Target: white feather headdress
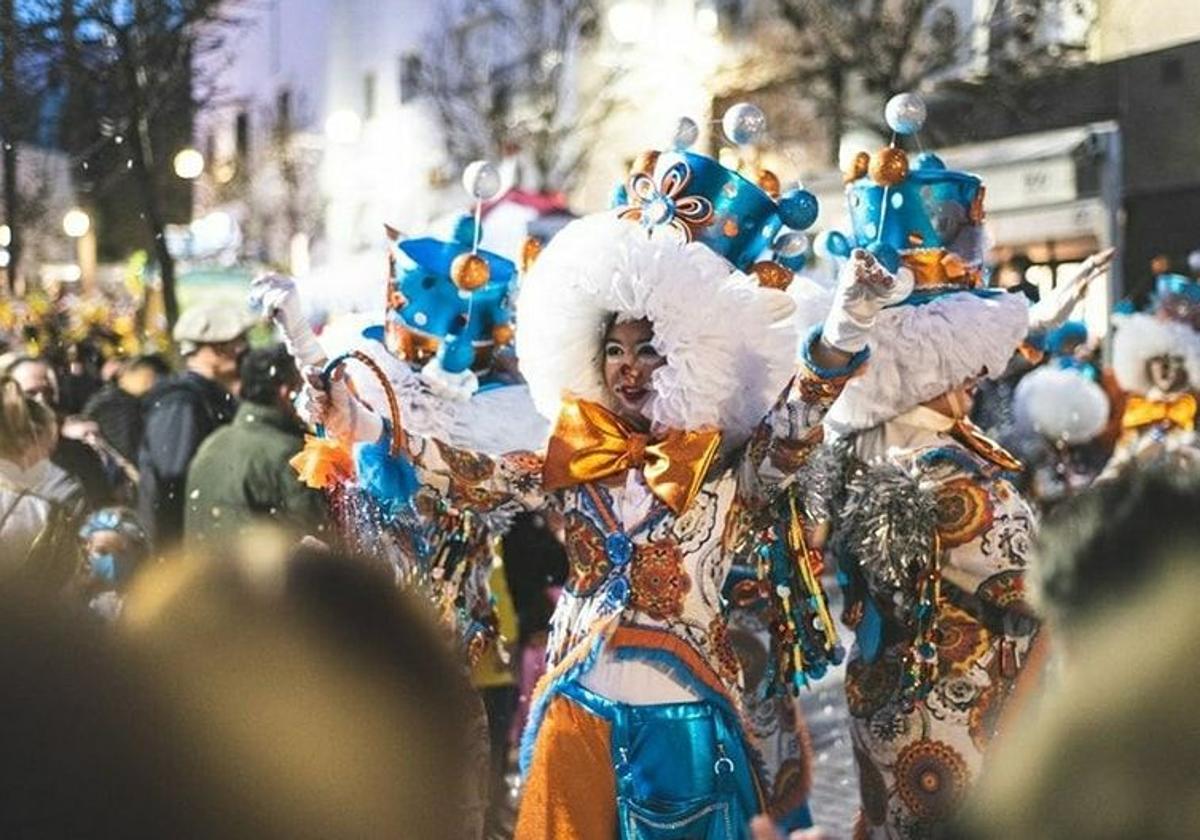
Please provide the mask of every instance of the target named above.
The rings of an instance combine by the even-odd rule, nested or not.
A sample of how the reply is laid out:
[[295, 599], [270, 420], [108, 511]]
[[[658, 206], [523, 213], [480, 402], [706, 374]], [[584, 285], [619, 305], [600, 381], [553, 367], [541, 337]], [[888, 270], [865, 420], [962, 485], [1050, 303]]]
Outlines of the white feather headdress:
[[556, 419], [564, 394], [608, 404], [601, 368], [605, 323], [614, 315], [621, 320], [646, 318], [653, 323], [655, 348], [666, 357], [666, 364], [653, 373], [654, 394], [646, 411], [655, 429], [719, 428], [728, 447], [745, 441], [774, 404], [793, 375], [797, 335], [792, 302], [786, 293], [761, 287], [753, 277], [736, 270], [704, 244], [681, 242], [672, 237], [649, 236], [644, 228], [605, 212], [573, 221], [552, 240], [523, 281], [517, 307], [517, 353], [536, 408], [549, 419]]

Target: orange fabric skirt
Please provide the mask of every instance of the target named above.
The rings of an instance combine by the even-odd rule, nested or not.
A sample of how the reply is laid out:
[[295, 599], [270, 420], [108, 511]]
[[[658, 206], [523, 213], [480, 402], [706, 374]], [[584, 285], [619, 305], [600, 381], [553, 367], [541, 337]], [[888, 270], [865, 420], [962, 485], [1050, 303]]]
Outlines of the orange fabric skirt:
[[610, 723], [563, 696], [558, 696], [550, 701], [538, 735], [519, 807], [514, 840], [613, 840], [617, 835], [616, 785], [611, 756]]

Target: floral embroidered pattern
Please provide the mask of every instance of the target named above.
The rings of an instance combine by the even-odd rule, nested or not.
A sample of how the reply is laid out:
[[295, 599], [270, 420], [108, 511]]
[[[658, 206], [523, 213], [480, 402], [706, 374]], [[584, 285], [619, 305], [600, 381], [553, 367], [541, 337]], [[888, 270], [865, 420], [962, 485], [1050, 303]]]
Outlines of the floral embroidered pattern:
[[943, 601], [938, 612], [937, 629], [937, 646], [939, 667], [943, 674], [961, 675], [971, 668], [988, 650], [992, 641], [991, 635], [983, 625], [967, 612], [948, 602]]
[[573, 512], [566, 516], [565, 543], [569, 566], [569, 572], [566, 589], [575, 596], [586, 596], [595, 592], [610, 573], [612, 565], [606, 550], [603, 535], [581, 513]]
[[860, 658], [855, 658], [848, 663], [845, 684], [846, 696], [850, 715], [859, 718], [868, 718], [882, 707], [899, 687], [900, 670], [897, 662], [882, 657], [871, 664]]
[[1024, 573], [1017, 570], [1008, 570], [994, 575], [986, 579], [977, 589], [977, 594], [983, 601], [1000, 609], [1011, 609], [1020, 608], [1025, 605], [1025, 596]]
[[940, 741], [923, 739], [908, 745], [897, 756], [895, 771], [897, 793], [906, 807], [920, 821], [936, 821], [951, 814], [959, 804], [969, 781], [969, 773], [965, 760], [952, 746]]
[[953, 547], [966, 544], [981, 534], [992, 524], [993, 514], [988, 491], [970, 478], [958, 478], [943, 485], [937, 492], [937, 530], [945, 547]]
[[684, 599], [691, 587], [691, 580], [684, 568], [683, 560], [677, 545], [667, 540], [637, 547], [630, 571], [631, 594], [630, 603], [633, 608], [661, 621], [680, 617], [683, 611]]
[[[707, 641], [711, 654], [714, 659], [720, 676], [725, 683], [731, 685], [736, 685], [742, 673], [741, 664], [732, 642], [726, 621], [718, 615], [710, 623], [708, 628]], [[765, 665], [765, 655], [763, 661], [758, 667], [759, 672]]]

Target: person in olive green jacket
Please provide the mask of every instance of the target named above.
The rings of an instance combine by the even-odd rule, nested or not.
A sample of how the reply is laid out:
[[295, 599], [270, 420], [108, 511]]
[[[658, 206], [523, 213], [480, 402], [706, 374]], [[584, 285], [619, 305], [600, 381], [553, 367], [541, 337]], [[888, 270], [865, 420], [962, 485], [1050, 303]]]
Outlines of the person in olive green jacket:
[[327, 540], [329, 513], [324, 495], [303, 485], [288, 462], [302, 448], [304, 431], [292, 408], [291, 395], [300, 383], [294, 362], [281, 344], [248, 352], [241, 362], [241, 402], [232, 422], [212, 433], [202, 444], [187, 474], [184, 536], [188, 547], [199, 543], [211, 545], [237, 538], [248, 526], [274, 525], [298, 538], [307, 534]]

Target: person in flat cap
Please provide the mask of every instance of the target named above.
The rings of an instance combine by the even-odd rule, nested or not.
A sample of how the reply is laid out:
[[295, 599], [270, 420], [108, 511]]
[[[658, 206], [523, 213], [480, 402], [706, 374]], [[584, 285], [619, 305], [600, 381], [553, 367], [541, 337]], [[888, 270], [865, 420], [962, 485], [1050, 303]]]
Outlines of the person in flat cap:
[[184, 362], [184, 371], [161, 382], [145, 398], [145, 428], [138, 456], [140, 477], [138, 510], [141, 521], [148, 528], [158, 552], [170, 549], [182, 538], [185, 501], [183, 497], [188, 466], [203, 440], [218, 427], [230, 421], [236, 411], [239, 361], [248, 348], [247, 333], [255, 322], [250, 314], [234, 307], [209, 304], [185, 309], [175, 326], [173, 336]]

